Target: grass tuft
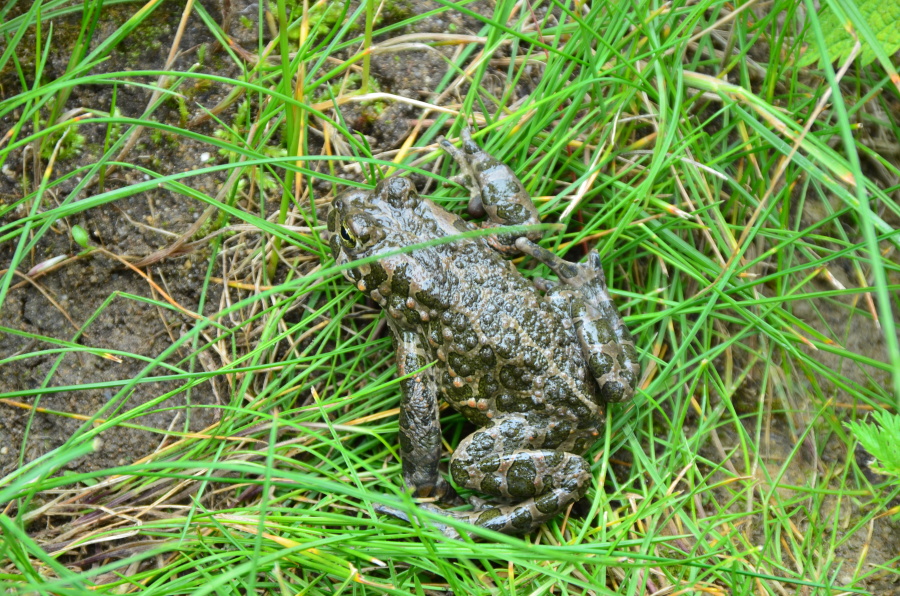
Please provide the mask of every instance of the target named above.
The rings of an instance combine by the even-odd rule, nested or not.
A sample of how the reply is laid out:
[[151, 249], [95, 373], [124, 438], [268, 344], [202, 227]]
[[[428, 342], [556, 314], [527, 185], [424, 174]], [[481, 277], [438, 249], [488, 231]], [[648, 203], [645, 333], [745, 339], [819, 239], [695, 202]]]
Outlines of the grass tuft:
[[[11, 422], [0, 485], [0, 589], [11, 594], [37, 593], [570, 594], [882, 594], [897, 582], [896, 481], [871, 473], [894, 469], [885, 435], [900, 400], [897, 113], [899, 86], [882, 48], [873, 64], [802, 65], [807, 42], [825, 48], [826, 36], [812, 3], [615, 4], [583, 1], [482, 3], [438, 1], [335, 3], [277, 0], [237, 14], [196, 2], [185, 5], [58, 0], [0, 6], [0, 171], [0, 391], [0, 407]], [[403, 489], [397, 453], [399, 384], [383, 319], [342, 276], [323, 237], [324, 206], [346, 185], [368, 188], [384, 175], [409, 175], [425, 194], [457, 213], [468, 197], [448, 180], [456, 172], [435, 143], [441, 134], [453, 140], [467, 124], [486, 149], [515, 169], [550, 227], [541, 245], [575, 261], [595, 247], [641, 355], [643, 375], [635, 402], [610, 406], [603, 435], [589, 454], [596, 479], [585, 501], [525, 539], [477, 531], [486, 541], [448, 541], [426, 523], [407, 524], [375, 513], [376, 503], [415, 512]], [[171, 22], [167, 52], [155, 63], [127, 63], [147, 27]], [[448, 451], [469, 432], [460, 415], [445, 410], [442, 421]], [[855, 453], [856, 439], [882, 460], [878, 470]], [[85, 135], [81, 151], [64, 154], [66, 135]], [[859, 422], [870, 411], [885, 428], [883, 436]], [[530, 262], [518, 263], [527, 276], [548, 274]], [[851, 9], [843, 12], [863, 33], [869, 29]]]

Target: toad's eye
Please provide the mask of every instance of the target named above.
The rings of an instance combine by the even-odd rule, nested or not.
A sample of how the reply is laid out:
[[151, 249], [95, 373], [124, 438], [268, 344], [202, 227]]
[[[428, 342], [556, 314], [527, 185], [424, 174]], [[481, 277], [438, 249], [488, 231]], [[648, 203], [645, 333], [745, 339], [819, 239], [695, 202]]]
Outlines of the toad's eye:
[[340, 227], [340, 236], [342, 241], [344, 245], [350, 248], [354, 247], [356, 244], [356, 240], [349, 229], [342, 223]]
[[374, 220], [367, 213], [357, 212], [349, 215], [341, 222], [339, 233], [342, 243], [346, 248], [359, 250], [368, 247], [376, 242], [380, 237], [378, 230], [378, 223]]

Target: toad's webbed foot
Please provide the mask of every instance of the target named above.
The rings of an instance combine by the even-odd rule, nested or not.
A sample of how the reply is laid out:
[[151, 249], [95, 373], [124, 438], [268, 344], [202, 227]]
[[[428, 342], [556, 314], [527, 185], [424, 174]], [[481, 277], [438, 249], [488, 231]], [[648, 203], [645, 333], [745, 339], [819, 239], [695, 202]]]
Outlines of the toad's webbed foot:
[[[420, 523], [431, 525], [437, 529], [446, 537], [452, 539], [461, 539], [461, 534], [453, 526], [436, 521], [421, 517], [417, 518]], [[376, 512], [387, 515], [391, 515], [408, 523], [412, 523], [410, 517], [405, 511], [391, 506], [380, 504], [375, 504], [374, 508]], [[423, 509], [443, 515], [447, 515], [452, 512], [447, 512], [439, 507], [429, 503], [418, 504], [416, 508]]]

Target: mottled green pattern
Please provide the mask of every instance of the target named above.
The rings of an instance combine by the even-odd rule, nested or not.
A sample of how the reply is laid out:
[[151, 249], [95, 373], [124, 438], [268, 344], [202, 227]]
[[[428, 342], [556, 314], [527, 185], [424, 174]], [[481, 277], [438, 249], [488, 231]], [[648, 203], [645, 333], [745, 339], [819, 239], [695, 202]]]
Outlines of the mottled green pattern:
[[[353, 190], [335, 199], [328, 220], [331, 246], [339, 264], [385, 254], [378, 260], [345, 270], [347, 277], [386, 311], [388, 324], [395, 338], [399, 373], [410, 376], [401, 383], [400, 446], [404, 480], [417, 497], [434, 497], [447, 502], [456, 496], [438, 472], [441, 449], [438, 403], [442, 398], [479, 428], [461, 442], [451, 457], [450, 472], [455, 483], [497, 498], [497, 504], [477, 501], [473, 512], [452, 512], [422, 504], [428, 509], [507, 533], [525, 533], [557, 515], [586, 493], [592, 475], [583, 454], [596, 440], [602, 422], [604, 402], [630, 398], [638, 380], [637, 356], [631, 337], [611, 301], [596, 252], [586, 264], [571, 264], [534, 244], [529, 238], [511, 234], [461, 239], [394, 255], [397, 249], [470, 231], [476, 227], [419, 196], [408, 179], [390, 178], [380, 182], [372, 193]], [[462, 151], [442, 142], [464, 171], [459, 180], [472, 188], [470, 211], [486, 213], [494, 226], [538, 223], [537, 212], [512, 170], [479, 148], [465, 132]], [[561, 278], [559, 286], [538, 289], [501, 255], [525, 252], [549, 266]], [[447, 535], [456, 535], [449, 526], [440, 526]]]

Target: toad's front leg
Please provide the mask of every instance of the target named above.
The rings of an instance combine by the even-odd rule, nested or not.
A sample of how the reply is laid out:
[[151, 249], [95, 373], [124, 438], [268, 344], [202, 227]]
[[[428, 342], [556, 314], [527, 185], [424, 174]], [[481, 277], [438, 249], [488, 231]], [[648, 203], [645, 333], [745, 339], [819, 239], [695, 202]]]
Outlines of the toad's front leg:
[[399, 418], [399, 436], [402, 471], [406, 486], [413, 489], [413, 496], [420, 498], [435, 497], [439, 499], [453, 491], [439, 473], [438, 468], [441, 452], [441, 431], [439, 415], [437, 386], [431, 369], [422, 370], [429, 362], [422, 338], [413, 331], [399, 331], [394, 334], [396, 343], [398, 373], [402, 376], [412, 375], [401, 381], [402, 397]]
[[[461, 174], [453, 178], [455, 182], [468, 188], [470, 191], [469, 214], [475, 217], [487, 216], [493, 226], [535, 225], [540, 223], [539, 214], [525, 188], [512, 169], [482, 149], [472, 138], [470, 128], [465, 128], [462, 132], [462, 148], [458, 149], [444, 138], [439, 140], [442, 147], [450, 154], [460, 167]], [[496, 248], [504, 252], [517, 253], [514, 243], [517, 238], [524, 234], [498, 234]], [[535, 230], [524, 235], [532, 241], [541, 238], [541, 231]]]
[[[409, 377], [401, 381], [402, 396], [399, 419], [399, 438], [402, 473], [405, 485], [412, 490], [414, 497], [455, 503], [460, 499], [454, 490], [439, 473], [439, 463], [441, 455], [441, 432], [438, 403], [439, 399], [433, 371], [429, 369], [422, 370], [429, 362], [422, 338], [413, 331], [402, 331], [391, 325], [396, 345], [398, 374]], [[374, 507], [378, 511], [410, 522], [409, 516], [405, 512], [393, 507], [379, 504]], [[435, 523], [436, 527], [448, 537], [458, 538], [459, 534], [447, 524]], [[419, 507], [442, 511], [439, 507], [425, 503]]]

